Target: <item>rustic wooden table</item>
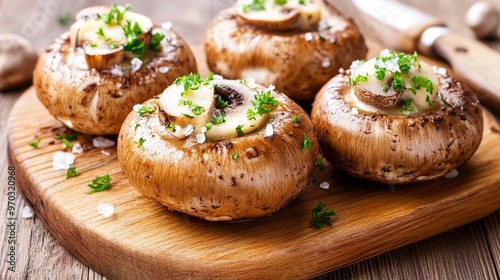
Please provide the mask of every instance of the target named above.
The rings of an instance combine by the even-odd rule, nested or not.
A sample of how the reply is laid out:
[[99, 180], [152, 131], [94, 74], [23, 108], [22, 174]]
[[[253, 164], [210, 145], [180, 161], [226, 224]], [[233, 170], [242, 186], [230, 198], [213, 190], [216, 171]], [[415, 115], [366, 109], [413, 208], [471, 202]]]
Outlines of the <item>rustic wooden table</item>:
[[[500, 212], [498, 210], [485, 218], [461, 227], [349, 266], [339, 269], [318, 277], [320, 279], [500, 279]], [[7, 120], [13, 105], [26, 88], [10, 92], [0, 92], [0, 260], [0, 279], [105, 279], [105, 277], [86, 266], [68, 252], [44, 226], [36, 216], [29, 219], [21, 219], [21, 209], [29, 205], [20, 194], [16, 195], [15, 203], [17, 214], [15, 233], [16, 251], [15, 273], [8, 270], [7, 257], [10, 231], [8, 227], [7, 210], [8, 196], [7, 192], [9, 164], [7, 158]], [[58, 34], [68, 28], [57, 23], [59, 16], [68, 13], [75, 14], [79, 9], [91, 5], [116, 3], [112, 1], [21, 0], [13, 1], [0, 0], [0, 33], [9, 32], [21, 35], [29, 39], [38, 51], [42, 51]], [[156, 22], [171, 21], [175, 29], [192, 45], [201, 45], [204, 28], [216, 13], [233, 2], [229, 0], [218, 0], [204, 1], [190, 0], [156, 1], [129, 1], [135, 11], [150, 15]], [[453, 30], [466, 36], [473, 36], [464, 23], [465, 12], [474, 1], [470, 0], [455, 1], [451, 0], [423, 0], [414, 5], [448, 22]], [[357, 20], [361, 19], [348, 0], [335, 3], [340, 10]], [[498, 38], [484, 42], [494, 49], [500, 50], [500, 42]], [[500, 10], [500, 2], [491, 1]], [[370, 27], [360, 25], [365, 32]]]

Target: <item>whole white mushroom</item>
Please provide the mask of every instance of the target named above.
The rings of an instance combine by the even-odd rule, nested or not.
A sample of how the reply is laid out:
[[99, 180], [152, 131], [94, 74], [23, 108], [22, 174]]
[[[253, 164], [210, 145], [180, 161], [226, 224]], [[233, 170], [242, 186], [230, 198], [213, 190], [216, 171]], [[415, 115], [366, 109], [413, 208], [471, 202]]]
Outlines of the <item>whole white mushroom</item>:
[[474, 4], [469, 8], [465, 16], [466, 24], [470, 27], [477, 37], [482, 39], [494, 36], [498, 28], [500, 20], [500, 16], [498, 11], [491, 3], [481, 1]]

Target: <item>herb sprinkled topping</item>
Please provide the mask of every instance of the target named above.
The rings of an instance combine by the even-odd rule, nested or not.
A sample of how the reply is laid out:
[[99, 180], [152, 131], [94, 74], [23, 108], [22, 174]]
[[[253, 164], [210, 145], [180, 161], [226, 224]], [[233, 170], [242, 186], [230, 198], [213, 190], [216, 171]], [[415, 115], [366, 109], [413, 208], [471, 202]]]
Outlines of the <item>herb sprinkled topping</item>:
[[326, 207], [326, 203], [322, 202], [319, 202], [317, 206], [312, 209], [312, 224], [315, 228], [319, 229], [323, 227], [325, 225], [331, 226], [332, 224], [332, 217], [336, 217], [336, 215], [334, 211], [327, 208]]
[[103, 191], [108, 189], [111, 183], [111, 179], [109, 175], [110, 174], [107, 174], [103, 176], [98, 176], [94, 178], [90, 184], [88, 185], [91, 189], [92, 190], [86, 194], [91, 194], [97, 192]]
[[269, 114], [272, 109], [278, 105], [278, 101], [273, 97], [271, 95], [271, 91], [267, 91], [263, 92], [259, 92], [254, 96], [254, 100], [251, 100], [252, 103], [254, 107], [254, 109], [248, 109], [246, 113], [247, 113], [247, 116], [248, 120], [256, 120], [255, 115], [258, 114], [260, 115]]

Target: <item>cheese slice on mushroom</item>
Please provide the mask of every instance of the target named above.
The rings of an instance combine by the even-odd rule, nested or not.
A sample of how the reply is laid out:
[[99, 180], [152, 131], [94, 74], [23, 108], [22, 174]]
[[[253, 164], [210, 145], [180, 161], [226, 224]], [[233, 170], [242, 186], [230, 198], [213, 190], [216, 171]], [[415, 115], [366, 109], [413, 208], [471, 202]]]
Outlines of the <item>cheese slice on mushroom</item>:
[[350, 81], [353, 86], [352, 91], [355, 96], [350, 100], [357, 100], [358, 106], [365, 110], [372, 111], [386, 111], [392, 113], [399, 111], [402, 114], [412, 114], [433, 109], [438, 95], [439, 81], [438, 75], [434, 72], [431, 66], [424, 62], [420, 61], [417, 54], [409, 55], [397, 53], [386, 50], [379, 56], [362, 63], [353, 69]]
[[309, 30], [317, 25], [321, 18], [321, 11], [320, 6], [313, 1], [309, 0], [304, 1], [296, 0], [240, 0], [237, 5], [238, 9], [237, 15], [244, 21], [249, 24], [261, 28], [276, 31], [286, 31], [296, 29], [305, 30]]

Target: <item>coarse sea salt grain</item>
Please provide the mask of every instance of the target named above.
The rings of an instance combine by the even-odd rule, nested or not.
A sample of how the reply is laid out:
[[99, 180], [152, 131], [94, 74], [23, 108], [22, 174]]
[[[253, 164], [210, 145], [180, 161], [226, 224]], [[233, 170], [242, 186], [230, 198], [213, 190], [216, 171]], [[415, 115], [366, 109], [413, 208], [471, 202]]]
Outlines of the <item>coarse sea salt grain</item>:
[[256, 86], [255, 79], [251, 77], [248, 77], [244, 79], [244, 83], [249, 87], [251, 88], [255, 88]]
[[114, 209], [113, 205], [105, 203], [99, 203], [97, 207], [98, 209], [98, 213], [102, 215], [107, 218], [111, 217], [114, 213]]
[[192, 125], [191, 124], [189, 125], [185, 128], [182, 130], [182, 134], [187, 137], [187, 136], [191, 135], [194, 129]]
[[353, 115], [358, 115], [359, 113], [358, 109], [355, 107], [354, 106], [351, 110], [350, 114]]
[[53, 170], [65, 170], [69, 169], [70, 165], [74, 163], [75, 158], [75, 154], [59, 151], [58, 151], [53, 154]]
[[444, 178], [449, 179], [453, 178], [459, 175], [459, 173], [457, 169], [454, 169], [452, 170], [446, 174], [445, 173]]
[[137, 104], [133, 106], [133, 110], [136, 112], [140, 111], [138, 110], [143, 106], [141, 104]]
[[74, 145], [73, 143], [72, 149], [72, 153], [75, 154], [81, 154], [83, 153], [83, 149], [80, 143], [75, 143]]
[[272, 136], [274, 133], [274, 129], [272, 124], [267, 124], [266, 127], [265, 132], [265, 136]]
[[205, 142], [206, 138], [205, 134], [201, 133], [197, 134], [196, 135], [196, 139], [197, 143], [201, 144]]
[[166, 30], [170, 30], [172, 27], [172, 23], [171, 21], [167, 21], [162, 23], [161, 24], [161, 28], [165, 29]]
[[100, 136], [93, 138], [92, 142], [94, 147], [99, 148], [108, 148], [112, 147], [116, 144], [115, 141], [113, 141], [104, 137]]
[[112, 75], [118, 76], [122, 76], [123, 73], [121, 67], [118, 65], [116, 65], [112, 67], [110, 71]]
[[25, 206], [22, 210], [21, 217], [27, 219], [27, 218], [31, 218], [33, 217], [33, 213], [30, 207], [29, 206]]
[[136, 57], [137, 58], [132, 59], [131, 63], [132, 67], [132, 71], [134, 72], [140, 69], [143, 63], [143, 61]]
[[275, 90], [275, 86], [271, 84], [270, 84], [266, 90], [267, 91], [274, 91]]
[[222, 80], [223, 78], [223, 76], [216, 74], [214, 74], [212, 78], [214, 79], [212, 80]]
[[313, 36], [311, 32], [306, 32], [304, 36], [305, 36], [305, 40], [307, 41], [311, 41], [313, 38]]
[[168, 69], [170, 68], [166, 66], [162, 66], [158, 68], [158, 71], [163, 74], [167, 73], [170, 69]]
[[325, 68], [329, 67], [330, 65], [330, 60], [328, 58], [324, 58], [326, 59], [323, 59], [322, 63], [322, 67]]
[[101, 150], [101, 154], [106, 155], [104, 156], [108, 156], [111, 154], [109, 152], [105, 150]]
[[329, 189], [330, 187], [330, 186], [329, 182], [323, 181], [325, 182], [320, 183], [319, 187], [322, 189]]

